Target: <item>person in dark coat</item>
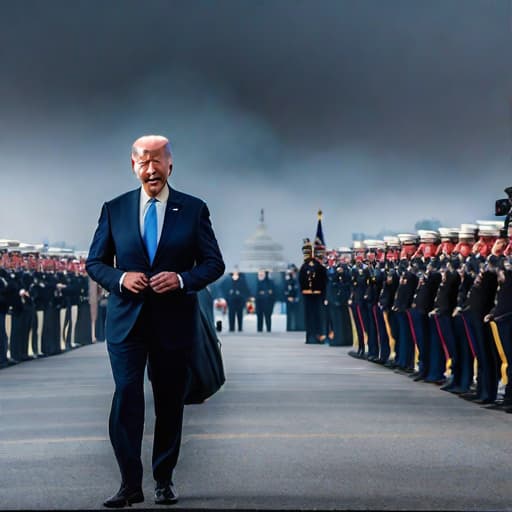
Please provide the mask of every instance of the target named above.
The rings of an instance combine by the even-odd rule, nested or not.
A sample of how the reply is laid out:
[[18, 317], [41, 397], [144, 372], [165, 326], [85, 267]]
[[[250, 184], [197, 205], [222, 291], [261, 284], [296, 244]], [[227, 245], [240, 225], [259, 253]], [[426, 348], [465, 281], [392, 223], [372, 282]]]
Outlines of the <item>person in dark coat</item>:
[[266, 331], [271, 333], [271, 318], [275, 301], [275, 288], [273, 280], [270, 277], [268, 271], [259, 271], [257, 284], [255, 304], [257, 317], [257, 332], [263, 332], [263, 325], [265, 322]]
[[243, 315], [246, 302], [250, 294], [244, 274], [237, 271], [232, 271], [224, 284], [224, 295], [226, 299], [228, 307], [229, 332], [235, 332], [235, 323], [237, 323], [239, 333], [243, 330]]

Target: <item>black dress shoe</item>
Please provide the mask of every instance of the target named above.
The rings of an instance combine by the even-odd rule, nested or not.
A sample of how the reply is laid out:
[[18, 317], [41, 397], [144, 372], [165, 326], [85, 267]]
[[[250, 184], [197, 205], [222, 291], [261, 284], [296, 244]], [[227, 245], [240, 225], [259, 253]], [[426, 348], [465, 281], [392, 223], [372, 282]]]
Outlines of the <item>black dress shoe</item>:
[[122, 485], [119, 491], [114, 495], [106, 500], [103, 505], [108, 508], [122, 508], [127, 506], [131, 506], [131, 504], [140, 503], [144, 501], [144, 496], [141, 488], [130, 488]]
[[440, 386], [446, 383], [446, 379], [441, 379], [439, 380], [425, 380], [425, 382], [427, 382], [431, 384], [438, 385]]
[[454, 388], [448, 390], [450, 393], [460, 395], [468, 392], [468, 389], [466, 389], [458, 387], [454, 387]]
[[170, 505], [174, 504], [178, 502], [178, 495], [176, 491], [172, 482], [157, 482], [155, 489], [155, 504], [164, 505]]
[[472, 401], [475, 403], [479, 405], [484, 405], [493, 404], [494, 402], [494, 400], [487, 398], [483, 399], [479, 398]]
[[473, 400], [479, 398], [479, 394], [476, 394], [478, 393], [471, 391], [467, 391], [469, 392], [459, 394], [459, 397], [468, 400]]
[[502, 402], [498, 402], [496, 401], [490, 405], [486, 406], [485, 409], [494, 410], [503, 410], [505, 407]]

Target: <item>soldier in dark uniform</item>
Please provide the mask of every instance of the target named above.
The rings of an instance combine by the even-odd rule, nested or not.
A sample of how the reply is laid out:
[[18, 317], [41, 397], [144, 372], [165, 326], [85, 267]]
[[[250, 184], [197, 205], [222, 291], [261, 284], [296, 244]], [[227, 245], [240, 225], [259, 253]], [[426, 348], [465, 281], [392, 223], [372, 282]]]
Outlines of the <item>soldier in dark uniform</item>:
[[304, 316], [303, 305], [297, 276], [298, 270], [295, 265], [291, 265], [288, 269], [285, 276], [284, 290], [284, 294], [286, 302], [287, 326], [287, 331], [300, 331], [304, 330]]
[[0, 369], [9, 366], [8, 353], [8, 336], [6, 330], [6, 318], [12, 299], [9, 283], [10, 279], [9, 273], [4, 269], [0, 268]]
[[388, 328], [386, 325], [386, 319], [389, 326], [389, 331], [392, 331], [391, 325], [394, 321], [394, 315], [391, 311], [393, 304], [395, 295], [398, 285], [398, 276], [393, 267], [392, 264], [388, 263], [388, 268], [383, 270], [383, 278], [381, 291], [379, 295], [376, 312], [377, 318], [377, 328], [379, 333], [380, 347], [379, 358], [375, 361], [381, 364], [387, 364], [391, 353], [391, 349]]
[[258, 333], [263, 331], [263, 324], [265, 321], [266, 331], [271, 333], [271, 317], [275, 301], [275, 289], [273, 280], [269, 277], [269, 271], [258, 271], [258, 278], [256, 294], [256, 299], [257, 329]]
[[76, 324], [74, 341], [75, 345], [86, 345], [92, 343], [92, 336], [91, 313], [89, 301], [89, 281], [85, 271], [76, 276], [76, 282], [78, 293], [78, 300]]
[[42, 281], [42, 273], [38, 271], [33, 273], [33, 280], [29, 290], [30, 295], [32, 299], [34, 308], [33, 311], [31, 331], [31, 335], [32, 351], [34, 356], [42, 356], [40, 333], [42, 326], [41, 324], [43, 315], [42, 313], [44, 309], [44, 302], [43, 298], [44, 294], [44, 284]]
[[[454, 329], [453, 316], [457, 303], [457, 298], [460, 282], [460, 275], [454, 267], [458, 260], [454, 258], [453, 262], [446, 260], [442, 263], [441, 272], [441, 279], [434, 302], [434, 308], [429, 314], [433, 321], [432, 328], [430, 359], [431, 371], [425, 382], [439, 382], [444, 381], [448, 360], [451, 360], [451, 373], [460, 375], [460, 352], [458, 348]], [[452, 377], [442, 389], [448, 391], [457, 385]]]
[[325, 302], [327, 313], [327, 329], [329, 333], [329, 344], [332, 346], [341, 346], [343, 340], [342, 325], [341, 296], [343, 289], [342, 273], [338, 272], [336, 251], [330, 251], [327, 256], [327, 266], [326, 275], [327, 279], [326, 283]]
[[49, 271], [43, 276], [45, 284], [43, 298], [45, 306], [43, 320], [42, 343], [42, 353], [48, 356], [62, 353], [60, 339], [61, 339], [60, 326], [60, 313], [62, 298], [56, 275], [53, 271]]
[[424, 380], [427, 376], [429, 372], [430, 362], [430, 331], [428, 313], [434, 309], [434, 303], [438, 287], [441, 281], [441, 275], [436, 268], [436, 262], [432, 260], [428, 264], [425, 269], [421, 268], [418, 276], [419, 280], [414, 296], [412, 305], [409, 311], [412, 327], [417, 344], [419, 353], [418, 364], [418, 371], [414, 373], [413, 379], [416, 381]]
[[379, 266], [375, 261], [371, 261], [368, 268], [368, 276], [364, 298], [366, 307], [365, 328], [368, 334], [368, 361], [378, 361], [380, 351], [379, 334], [377, 326], [378, 319], [376, 315], [376, 311], [379, 297], [382, 286], [382, 276]]
[[407, 312], [411, 306], [418, 282], [418, 278], [409, 264], [408, 260], [402, 258], [401, 265], [399, 285], [397, 290], [393, 308], [396, 316], [398, 327], [398, 335], [396, 351], [396, 363], [398, 368], [409, 373], [414, 373], [414, 361], [415, 347], [411, 329]]
[[474, 400], [478, 403], [487, 404], [493, 403], [496, 399], [497, 391], [497, 365], [491, 350], [493, 343], [489, 324], [484, 322], [485, 316], [492, 310], [498, 285], [496, 272], [491, 266], [485, 267], [481, 259], [473, 255], [469, 258], [468, 265], [477, 274], [467, 296], [467, 305], [469, 309], [469, 319], [475, 343], [474, 349], [478, 364], [476, 393], [463, 393], [459, 395], [463, 398]]
[[352, 346], [353, 342], [352, 325], [350, 317], [349, 307], [348, 303], [351, 295], [351, 281], [350, 269], [348, 265], [339, 259], [338, 264], [336, 269], [338, 274], [338, 288], [337, 301], [339, 305], [340, 319], [340, 344], [343, 346]]
[[509, 259], [501, 261], [501, 266], [498, 271], [498, 286], [494, 308], [488, 313], [484, 319], [485, 322], [494, 321], [496, 325], [506, 360], [506, 382], [503, 400], [496, 403], [496, 406], [504, 408], [512, 412], [512, 269]]
[[35, 309], [29, 292], [32, 282], [32, 278], [29, 272], [22, 270], [18, 270], [16, 277], [18, 294], [14, 302], [12, 310], [11, 345], [11, 356], [18, 361], [25, 361], [32, 359], [28, 354], [29, 339], [32, 325], [33, 317]]
[[304, 261], [299, 271], [299, 283], [304, 303], [306, 338], [306, 344], [323, 343], [323, 333], [322, 316], [323, 312], [326, 283], [326, 269], [317, 259], [313, 257], [313, 246], [309, 240], [305, 238], [303, 248]]
[[57, 276], [59, 282], [62, 286], [60, 287], [62, 296], [61, 318], [62, 337], [64, 344], [64, 350], [68, 351], [75, 347], [72, 345], [73, 331], [73, 324], [72, 311], [73, 303], [77, 301], [78, 293], [76, 286], [71, 275], [66, 270], [58, 273]]
[[364, 298], [366, 291], [368, 277], [363, 266], [363, 261], [358, 261], [353, 268], [352, 275], [352, 290], [350, 300], [357, 336], [357, 352], [349, 352], [349, 355], [358, 358], [364, 358], [366, 350], [365, 347], [365, 337], [366, 335], [364, 318], [366, 314]]
[[468, 266], [462, 262], [463, 260], [458, 254], [457, 256], [461, 262], [458, 272], [460, 277], [460, 282], [457, 297], [457, 305], [452, 315], [453, 319], [454, 329], [460, 355], [459, 375], [454, 375], [453, 387], [447, 391], [457, 394], [468, 393], [472, 384], [474, 376], [475, 344], [475, 338], [470, 321], [468, 307], [465, 309], [468, 294], [474, 281], [475, 273], [469, 271]]
[[244, 275], [238, 271], [230, 272], [230, 276], [226, 281], [224, 286], [225, 290], [224, 294], [226, 298], [228, 307], [229, 331], [234, 333], [235, 329], [235, 319], [238, 324], [238, 330], [240, 333], [243, 329], [243, 315], [246, 302], [250, 294]]

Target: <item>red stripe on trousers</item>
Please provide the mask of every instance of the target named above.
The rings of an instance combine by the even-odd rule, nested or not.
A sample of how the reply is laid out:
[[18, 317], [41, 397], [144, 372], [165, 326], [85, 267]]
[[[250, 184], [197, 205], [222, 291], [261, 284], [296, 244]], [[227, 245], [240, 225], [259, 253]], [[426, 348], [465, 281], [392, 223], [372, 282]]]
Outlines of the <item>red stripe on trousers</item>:
[[462, 313], [461, 315], [460, 313], [461, 318], [462, 318], [466, 335], [472, 354], [474, 358], [476, 358], [476, 354], [475, 349], [473, 345], [473, 343], [466, 320]]
[[436, 315], [434, 315], [434, 319], [441, 343], [445, 354], [446, 360], [450, 359], [450, 357], [445, 340], [441, 330], [440, 325], [438, 319]]

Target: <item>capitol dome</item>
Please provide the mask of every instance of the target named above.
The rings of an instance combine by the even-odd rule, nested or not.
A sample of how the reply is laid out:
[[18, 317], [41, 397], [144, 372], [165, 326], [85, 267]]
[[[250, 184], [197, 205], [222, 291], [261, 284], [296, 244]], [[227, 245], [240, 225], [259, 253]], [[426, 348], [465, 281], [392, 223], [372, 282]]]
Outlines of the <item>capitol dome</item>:
[[268, 270], [272, 272], [277, 272], [286, 271], [287, 265], [282, 255], [283, 247], [278, 243], [274, 242], [268, 233], [264, 220], [264, 211], [261, 210], [260, 222], [254, 234], [245, 241], [239, 268], [240, 272], [257, 272], [260, 270]]

